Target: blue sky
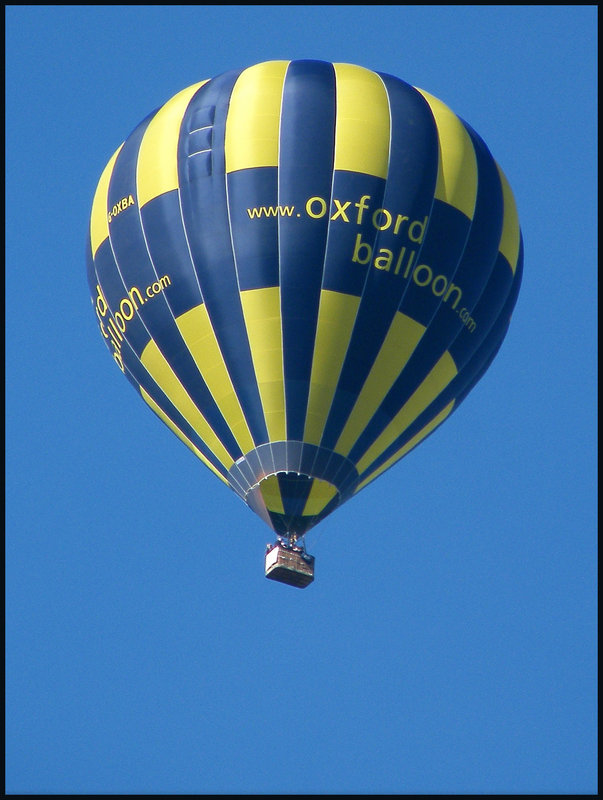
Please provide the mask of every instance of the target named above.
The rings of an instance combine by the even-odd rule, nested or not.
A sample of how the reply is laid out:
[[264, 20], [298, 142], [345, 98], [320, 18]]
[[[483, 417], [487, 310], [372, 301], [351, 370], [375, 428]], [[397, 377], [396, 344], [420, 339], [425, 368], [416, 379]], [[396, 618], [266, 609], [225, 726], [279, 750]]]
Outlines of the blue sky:
[[[597, 792], [597, 510], [596, 185], [597, 8], [588, 6], [259, 6], [9, 6], [6, 11], [6, 783], [8, 794], [320, 794], [592, 794]], [[523, 284], [508, 336], [491, 368], [458, 410], [432, 437], [307, 535], [308, 548], [316, 557], [316, 581], [304, 592], [264, 579], [263, 554], [271, 532], [236, 496], [215, 479], [146, 407], [116, 369], [98, 333], [85, 276], [85, 238], [95, 185], [108, 158], [139, 121], [181, 89], [197, 81], [265, 60], [297, 58], [349, 62], [393, 74], [443, 100], [479, 132], [504, 170], [515, 194], [526, 246]]]

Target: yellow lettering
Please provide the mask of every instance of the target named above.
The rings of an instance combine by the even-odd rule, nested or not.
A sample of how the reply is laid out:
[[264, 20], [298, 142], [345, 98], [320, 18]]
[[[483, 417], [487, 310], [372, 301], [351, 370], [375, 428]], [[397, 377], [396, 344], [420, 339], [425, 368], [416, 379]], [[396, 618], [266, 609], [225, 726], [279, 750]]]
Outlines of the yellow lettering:
[[[448, 283], [447, 278], [443, 275], [438, 275], [433, 281], [431, 288], [434, 295], [439, 296], [443, 295], [446, 290]], [[436, 286], [438, 282], [442, 282], [442, 290], [437, 289], [436, 291]]]
[[[368, 264], [372, 256], [372, 247], [368, 244], [361, 241], [361, 234], [357, 234], [355, 244], [352, 260], [354, 262], [362, 264]], [[361, 248], [367, 255], [362, 257], [360, 254]]]
[[408, 221], [409, 217], [399, 214], [398, 214], [396, 218], [396, 220], [393, 231], [394, 235], [397, 235], [399, 231], [401, 225], [404, 221]]
[[109, 331], [112, 342], [116, 350], [119, 351], [121, 346], [120, 342], [115, 333], [114, 332], [114, 327], [113, 322], [114, 321], [110, 320], [110, 326], [111, 326]]
[[345, 212], [346, 209], [351, 205], [351, 201], [347, 201], [342, 205], [340, 201], [334, 198], [334, 202], [336, 206], [337, 210], [335, 214], [331, 217], [331, 221], [335, 220], [341, 216], [345, 222], [350, 222]]
[[[375, 228], [381, 231], [387, 229], [391, 225], [392, 219], [390, 212], [385, 209], [381, 208], [375, 211], [372, 216], [372, 222]], [[384, 217], [385, 221], [381, 224], [378, 224], [377, 220], [380, 215]]]
[[[306, 213], [314, 219], [318, 219], [325, 215], [327, 210], [327, 206], [326, 202], [323, 198], [315, 196], [308, 199], [306, 203]], [[318, 203], [320, 209], [317, 213], [312, 210], [315, 203]]]
[[357, 224], [361, 224], [363, 214], [366, 209], [368, 209], [368, 204], [365, 202], [371, 199], [369, 195], [365, 195], [361, 197], [359, 202], [354, 204], [357, 209], [358, 207]]
[[117, 202], [112, 208], [108, 215], [108, 222], [111, 223], [113, 218], [131, 205], [135, 205], [135, 201], [132, 194], [124, 197]]
[[125, 332], [126, 326], [124, 319], [121, 313], [119, 312], [115, 312], [114, 316], [115, 322], [116, 322], [119, 329], [122, 333]]
[[111, 318], [109, 321], [109, 325], [112, 330], [112, 335], [116, 333], [117, 339], [117, 341], [121, 341], [123, 337], [122, 337], [120, 332], [119, 331], [116, 327], [114, 322]]
[[[424, 264], [419, 264], [415, 269], [413, 273], [413, 280], [417, 285], [422, 287], [428, 285], [431, 281], [433, 277], [433, 273], [431, 269], [428, 265]], [[427, 275], [426, 279], [419, 280], [418, 276], [421, 271], [425, 271]]]
[[[128, 321], [132, 319], [134, 315], [134, 308], [132, 304], [128, 298], [123, 298], [120, 304], [120, 310], [121, 314], [126, 321]], [[124, 305], [128, 310], [127, 314]]]
[[141, 305], [144, 301], [137, 287], [133, 287], [128, 293], [129, 298], [134, 307], [135, 311], [138, 309], [138, 305], [136, 301], [135, 296], [137, 296], [139, 302]]
[[108, 308], [107, 304], [99, 284], [97, 284], [97, 289], [96, 308], [98, 313], [103, 317], [106, 315]]
[[462, 296], [462, 292], [460, 288], [454, 284], [451, 283], [446, 294], [444, 298], [444, 302], [447, 302], [452, 292], [456, 292], [457, 294], [456, 298], [452, 305], [452, 308], [455, 308]]
[[391, 264], [393, 260], [393, 252], [382, 247], [379, 252], [384, 254], [376, 257], [374, 261], [374, 265], [377, 269], [385, 271], [389, 271]]
[[[423, 239], [427, 223], [428, 217], [429, 216], [425, 216], [423, 222], [416, 220], [412, 222], [409, 226], [408, 231], [408, 237], [414, 242], [421, 243]], [[419, 233], [415, 233], [416, 228], [418, 228]]]
[[125, 369], [123, 361], [121, 354], [117, 349], [115, 352], [114, 350], [113, 356], [121, 371], [125, 373]]

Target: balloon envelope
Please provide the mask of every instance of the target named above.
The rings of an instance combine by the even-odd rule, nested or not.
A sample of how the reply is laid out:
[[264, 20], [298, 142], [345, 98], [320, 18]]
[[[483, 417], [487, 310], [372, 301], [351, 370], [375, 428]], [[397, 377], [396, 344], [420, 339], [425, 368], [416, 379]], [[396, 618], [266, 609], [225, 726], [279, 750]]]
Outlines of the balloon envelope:
[[278, 534], [299, 536], [422, 442], [453, 412], [487, 368], [505, 336], [520, 285], [523, 259], [522, 240], [514, 199], [504, 175], [478, 134], [439, 100], [397, 78], [353, 65], [306, 60], [265, 62], [189, 86], [141, 122], [113, 155], [101, 176], [92, 206], [87, 255], [89, 284], [100, 331], [116, 363], [150, 407], [217, 477], [229, 486]]

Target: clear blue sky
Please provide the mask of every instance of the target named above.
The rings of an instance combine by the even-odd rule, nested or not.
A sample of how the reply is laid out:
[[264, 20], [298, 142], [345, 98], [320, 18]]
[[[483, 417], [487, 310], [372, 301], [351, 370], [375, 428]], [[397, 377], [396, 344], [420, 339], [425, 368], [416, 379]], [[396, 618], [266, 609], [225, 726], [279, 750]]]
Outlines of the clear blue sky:
[[[6, 386], [6, 786], [8, 794], [339, 794], [592, 794], [597, 792], [597, 507], [596, 6], [12, 6], [6, 9]], [[308, 549], [317, 557], [316, 581], [303, 592], [263, 578], [263, 553], [271, 531], [155, 418], [115, 367], [99, 335], [87, 288], [84, 251], [90, 208], [98, 177], [110, 155], [144, 116], [191, 83], [265, 60], [297, 58], [349, 62], [398, 76], [442, 99], [480, 133], [503, 168], [515, 192], [525, 243], [525, 277], [509, 333], [491, 369], [452, 417], [428, 441], [308, 534]]]

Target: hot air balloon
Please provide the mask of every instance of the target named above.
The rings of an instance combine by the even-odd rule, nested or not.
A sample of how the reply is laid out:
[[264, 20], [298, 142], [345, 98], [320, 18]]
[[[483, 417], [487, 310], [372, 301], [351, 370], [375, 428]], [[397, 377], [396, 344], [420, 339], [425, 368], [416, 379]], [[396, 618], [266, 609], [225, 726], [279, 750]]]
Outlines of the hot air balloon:
[[278, 535], [266, 555], [266, 575], [303, 588], [314, 578], [314, 561], [305, 551], [303, 534], [411, 451], [449, 417], [487, 369], [505, 337], [522, 278], [523, 245], [515, 202], [506, 178], [479, 135], [441, 101], [395, 77], [355, 65], [309, 60], [279, 60], [225, 73], [189, 86], [144, 119], [117, 149], [101, 175], [93, 201], [87, 249], [88, 282], [100, 332], [116, 364], [157, 416]]

